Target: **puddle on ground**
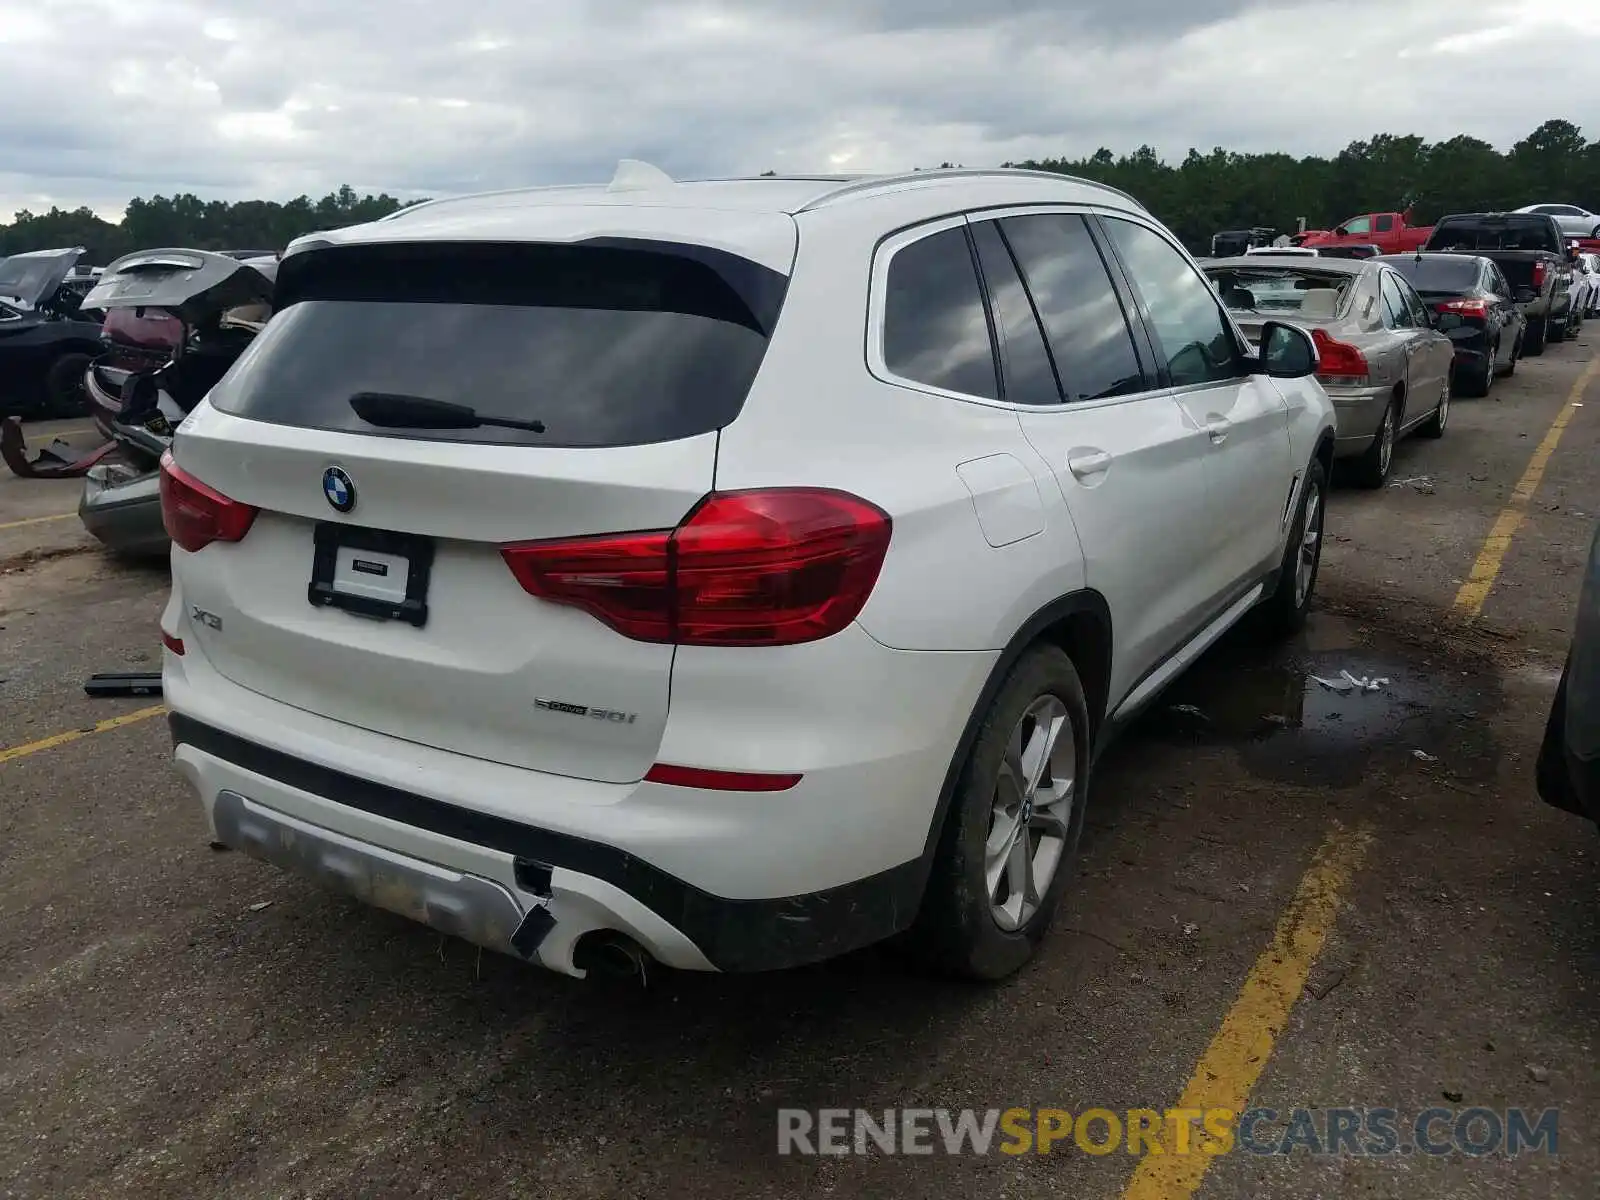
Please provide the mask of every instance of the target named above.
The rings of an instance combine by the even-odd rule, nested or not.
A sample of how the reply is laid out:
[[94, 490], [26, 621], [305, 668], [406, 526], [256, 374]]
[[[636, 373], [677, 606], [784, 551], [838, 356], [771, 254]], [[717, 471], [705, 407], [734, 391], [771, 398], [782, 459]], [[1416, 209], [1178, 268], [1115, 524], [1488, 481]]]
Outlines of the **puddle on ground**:
[[[1356, 627], [1340, 618], [1318, 613], [1299, 638], [1285, 646], [1265, 652], [1244, 637], [1227, 637], [1179, 679], [1129, 733], [1132, 738], [1237, 746], [1244, 767], [1258, 777], [1305, 785], [1347, 787], [1362, 781], [1377, 760], [1397, 761], [1419, 750], [1437, 760], [1426, 765], [1456, 779], [1479, 780], [1493, 777], [1499, 749], [1485, 731], [1500, 702], [1499, 685], [1477, 670], [1461, 670], [1463, 665], [1363, 642]], [[1342, 684], [1344, 670], [1357, 679], [1387, 680], [1375, 690], [1328, 688], [1317, 678]]]

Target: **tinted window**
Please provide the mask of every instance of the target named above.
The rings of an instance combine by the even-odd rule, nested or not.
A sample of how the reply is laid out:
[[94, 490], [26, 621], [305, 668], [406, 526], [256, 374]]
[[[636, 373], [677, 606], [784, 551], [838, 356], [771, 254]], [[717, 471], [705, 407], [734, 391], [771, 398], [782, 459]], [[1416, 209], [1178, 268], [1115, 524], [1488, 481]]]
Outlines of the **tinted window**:
[[1234, 378], [1242, 374], [1241, 352], [1236, 337], [1219, 307], [1217, 297], [1206, 281], [1170, 243], [1148, 228], [1121, 219], [1108, 219], [1105, 223], [1145, 304], [1160, 353], [1166, 361], [1174, 387]]
[[1376, 217], [1376, 230], [1379, 232], [1387, 232], [1392, 230], [1393, 226], [1393, 217], [1389, 215], [1380, 215]]
[[1003, 398], [1012, 404], [1059, 405], [1061, 397], [1037, 317], [1009, 251], [994, 221], [984, 221], [973, 226], [972, 231], [989, 297], [1001, 348]]
[[902, 378], [967, 395], [998, 399], [993, 348], [979, 283], [964, 229], [958, 227], [934, 234], [901, 248], [892, 258], [888, 272], [884, 314], [884, 359], [888, 370]]
[[[217, 408], [243, 417], [308, 428], [447, 441], [582, 446], [638, 444], [689, 437], [721, 427], [736, 417], [763, 357], [785, 278], [746, 260], [696, 246], [670, 252], [613, 247], [436, 244], [342, 247], [286, 259], [279, 274], [281, 308], [210, 397]], [[357, 392], [399, 393], [470, 406], [484, 415], [543, 421], [546, 433], [490, 427], [461, 430], [386, 429], [366, 424], [349, 406]]]
[[1416, 259], [1412, 257], [1399, 257], [1387, 261], [1392, 268], [1407, 279], [1422, 292], [1461, 294], [1473, 287], [1479, 277], [1481, 260], [1463, 256]]
[[1381, 281], [1381, 292], [1384, 306], [1389, 318], [1386, 323], [1392, 328], [1413, 328], [1414, 321], [1407, 301], [1399, 285], [1398, 279], [1391, 272], [1384, 272]]
[[1072, 214], [1042, 214], [1004, 219], [1000, 224], [1024, 276], [1046, 331], [1066, 399], [1086, 400], [1136, 392], [1146, 387], [1124, 310], [1103, 261], [1082, 218]]

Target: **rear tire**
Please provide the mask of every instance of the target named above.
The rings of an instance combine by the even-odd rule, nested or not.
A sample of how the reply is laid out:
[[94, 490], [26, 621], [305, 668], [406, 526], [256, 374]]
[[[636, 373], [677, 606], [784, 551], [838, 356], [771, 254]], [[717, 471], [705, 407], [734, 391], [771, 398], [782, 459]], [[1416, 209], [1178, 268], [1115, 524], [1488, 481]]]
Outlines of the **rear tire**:
[[[1023, 653], [993, 699], [958, 778], [918, 915], [903, 944], [920, 961], [938, 973], [993, 982], [1014, 973], [1030, 959], [1045, 935], [1072, 872], [1088, 794], [1090, 721], [1085, 694], [1072, 660], [1057, 646], [1039, 643]], [[1008, 829], [1030, 839], [1020, 851], [1018, 837], [1006, 837]], [[1040, 782], [1030, 791], [1029, 776]], [[1048, 881], [1038, 877], [1048, 867]]]
[[1307, 471], [1298, 510], [1285, 549], [1273, 595], [1256, 609], [1256, 618], [1261, 635], [1271, 638], [1284, 638], [1298, 632], [1305, 623], [1319, 571], [1326, 511], [1327, 477], [1321, 461], [1313, 459]]
[[[1437, 406], [1432, 416], [1419, 427], [1417, 431], [1420, 436], [1435, 439], [1443, 437], [1448, 420], [1451, 395], [1451, 381], [1447, 378]], [[1487, 389], [1483, 394], [1487, 394]]]
[[1558, 344], [1566, 338], [1570, 314], [1558, 322], [1552, 317], [1545, 322], [1545, 336], [1547, 344]]
[[1462, 374], [1460, 378], [1461, 384], [1460, 395], [1478, 398], [1486, 397], [1490, 394], [1496, 374], [1495, 364], [1499, 357], [1499, 345], [1497, 342], [1488, 352], [1481, 369]]
[[1371, 446], [1356, 461], [1354, 469], [1355, 477], [1360, 486], [1370, 489], [1382, 488], [1387, 481], [1391, 470], [1399, 417], [1397, 413], [1398, 398], [1391, 398], [1382, 415]]
[[1538, 357], [1542, 355], [1546, 347], [1547, 337], [1547, 319], [1543, 319], [1531, 320], [1526, 325], [1522, 357]]
[[1523, 344], [1521, 335], [1519, 335], [1513, 346], [1506, 368], [1500, 373], [1502, 378], [1509, 378], [1515, 374], [1517, 363], [1523, 352]]

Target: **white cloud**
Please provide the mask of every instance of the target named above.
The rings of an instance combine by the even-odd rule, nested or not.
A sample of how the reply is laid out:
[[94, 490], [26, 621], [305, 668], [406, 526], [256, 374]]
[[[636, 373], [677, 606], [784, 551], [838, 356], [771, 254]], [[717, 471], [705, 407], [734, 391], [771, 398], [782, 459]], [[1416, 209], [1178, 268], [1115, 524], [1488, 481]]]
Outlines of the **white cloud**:
[[1174, 160], [1192, 146], [1326, 154], [1380, 131], [1443, 138], [1465, 131], [1505, 147], [1551, 116], [1569, 118], [1600, 138], [1599, 27], [1569, 2], [1517, 0], [1472, 7], [1432, 0], [1299, 0], [1261, 8], [1258, 0], [987, 0], [818, 0], [802, 5], [772, 0], [607, 0], [483, 0], [463, 7], [413, 0], [0, 0], [0, 74], [13, 101], [0, 110], [0, 211], [85, 203], [114, 215], [129, 196], [186, 190], [228, 199], [321, 194], [343, 183], [405, 196], [607, 177], [617, 157], [644, 157], [681, 176], [811, 169], [892, 169], [951, 160], [970, 165], [1150, 144]]

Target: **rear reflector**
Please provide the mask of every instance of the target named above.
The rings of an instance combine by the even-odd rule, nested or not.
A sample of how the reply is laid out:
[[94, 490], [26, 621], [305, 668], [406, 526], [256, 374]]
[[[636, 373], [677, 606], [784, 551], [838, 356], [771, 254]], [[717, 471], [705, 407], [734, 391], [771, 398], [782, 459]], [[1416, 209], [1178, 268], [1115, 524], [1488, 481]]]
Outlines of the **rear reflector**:
[[163, 631], [162, 636], [162, 642], [165, 648], [175, 654], [181, 656], [185, 654], [185, 646], [181, 639]]
[[826, 638], [848, 626], [863, 608], [876, 582], [890, 541], [891, 518], [861, 498], [835, 490], [794, 488], [708, 494], [672, 531], [654, 531], [524, 543], [502, 547], [502, 554], [518, 582], [531, 596], [581, 608], [630, 638], [643, 641], [725, 646], [790, 645]]
[[1487, 316], [1488, 306], [1483, 299], [1456, 299], [1441, 303], [1436, 306], [1438, 312], [1446, 314], [1456, 314], [1483, 317]]
[[1547, 265], [1545, 261], [1540, 260], [1533, 262], [1531, 287], [1537, 291], [1542, 290], [1547, 275]]
[[652, 766], [643, 778], [649, 782], [691, 788], [728, 791], [769, 792], [783, 791], [794, 787], [802, 778], [802, 774], [781, 774], [726, 771], [658, 763]]
[[186, 551], [197, 552], [215, 541], [238, 542], [247, 534], [258, 512], [255, 507], [227, 498], [176, 465], [169, 448], [161, 457], [159, 487], [163, 524], [172, 541]]

